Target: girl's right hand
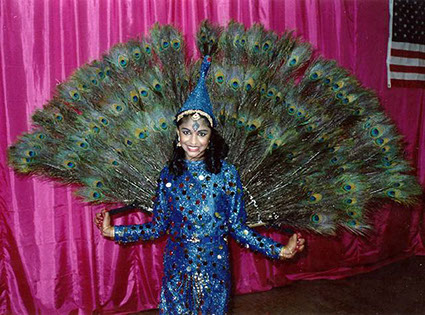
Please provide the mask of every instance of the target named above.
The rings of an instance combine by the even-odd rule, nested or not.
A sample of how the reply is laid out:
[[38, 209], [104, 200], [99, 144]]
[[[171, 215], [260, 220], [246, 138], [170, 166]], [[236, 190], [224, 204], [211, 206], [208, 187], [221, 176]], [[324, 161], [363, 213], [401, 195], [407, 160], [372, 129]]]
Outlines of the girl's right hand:
[[94, 221], [97, 227], [101, 232], [104, 237], [114, 238], [114, 229], [112, 225], [111, 224], [111, 218], [107, 210], [102, 210], [101, 212], [96, 214]]

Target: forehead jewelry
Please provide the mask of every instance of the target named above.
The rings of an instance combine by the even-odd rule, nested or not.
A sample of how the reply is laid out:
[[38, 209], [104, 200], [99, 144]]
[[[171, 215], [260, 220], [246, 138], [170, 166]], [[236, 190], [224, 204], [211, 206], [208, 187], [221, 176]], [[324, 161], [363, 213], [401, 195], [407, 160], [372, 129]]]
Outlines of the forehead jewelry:
[[198, 130], [200, 126], [198, 122], [194, 122], [192, 126], [193, 130], [197, 131]]
[[198, 120], [202, 117], [198, 114], [200, 113], [196, 113], [191, 117], [193, 121], [195, 121], [192, 126], [192, 127], [196, 132], [199, 129], [200, 125], [197, 121]]

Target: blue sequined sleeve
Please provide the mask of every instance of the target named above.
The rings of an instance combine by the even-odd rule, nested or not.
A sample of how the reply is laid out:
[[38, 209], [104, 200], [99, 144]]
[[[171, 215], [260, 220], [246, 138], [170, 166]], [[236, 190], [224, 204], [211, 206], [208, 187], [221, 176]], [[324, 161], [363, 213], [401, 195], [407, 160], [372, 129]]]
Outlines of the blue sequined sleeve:
[[114, 226], [114, 240], [119, 243], [123, 243], [136, 242], [140, 240], [152, 240], [164, 235], [168, 227], [169, 220], [168, 215], [168, 206], [164, 192], [164, 187], [165, 169], [163, 169], [160, 175], [160, 177], [156, 191], [156, 195], [154, 200], [153, 215], [152, 221], [144, 224], [128, 225], [122, 225]]
[[235, 167], [234, 166], [229, 169], [230, 176], [228, 184], [229, 186], [230, 195], [233, 195], [230, 208], [231, 212], [229, 216], [230, 230], [230, 235], [238, 242], [253, 250], [258, 252], [270, 258], [279, 259], [279, 253], [283, 246], [283, 245], [257, 233], [246, 225], [246, 212], [244, 207], [243, 194], [243, 190], [239, 175]]

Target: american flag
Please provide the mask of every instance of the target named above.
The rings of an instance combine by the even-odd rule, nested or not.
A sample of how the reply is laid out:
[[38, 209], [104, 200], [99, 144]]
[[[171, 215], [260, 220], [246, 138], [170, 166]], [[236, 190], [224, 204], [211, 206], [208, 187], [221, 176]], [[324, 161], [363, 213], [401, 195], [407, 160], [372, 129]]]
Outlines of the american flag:
[[418, 87], [425, 88], [425, 0], [390, 0], [390, 33], [388, 45], [387, 65], [388, 87]]

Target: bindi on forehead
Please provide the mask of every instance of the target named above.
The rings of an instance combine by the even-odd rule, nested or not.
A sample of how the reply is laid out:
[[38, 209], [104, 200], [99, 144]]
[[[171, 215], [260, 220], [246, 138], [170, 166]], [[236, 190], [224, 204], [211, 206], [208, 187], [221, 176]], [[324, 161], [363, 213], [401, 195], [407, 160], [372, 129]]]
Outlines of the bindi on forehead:
[[200, 124], [196, 121], [194, 122], [193, 122], [192, 126], [193, 130], [198, 131], [198, 130], [200, 126]]

